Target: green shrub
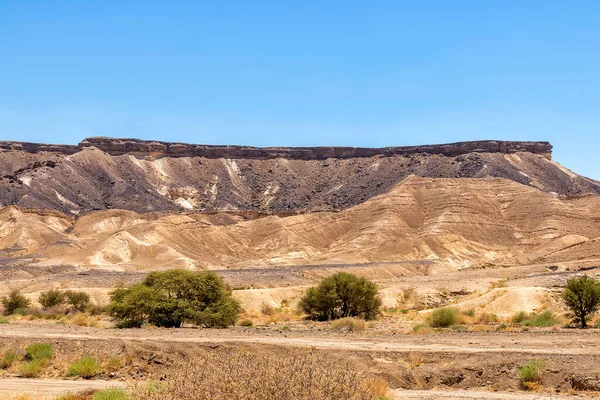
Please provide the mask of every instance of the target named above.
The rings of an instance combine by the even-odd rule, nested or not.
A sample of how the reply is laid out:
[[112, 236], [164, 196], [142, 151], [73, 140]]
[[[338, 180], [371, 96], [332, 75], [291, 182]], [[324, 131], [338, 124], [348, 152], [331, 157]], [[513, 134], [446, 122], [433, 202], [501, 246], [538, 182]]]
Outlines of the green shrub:
[[537, 382], [541, 379], [541, 370], [545, 367], [545, 363], [543, 361], [536, 360], [530, 361], [519, 368], [518, 371], [522, 383]]
[[346, 273], [337, 273], [325, 279], [316, 287], [309, 288], [299, 303], [301, 309], [307, 313], [310, 318], [317, 320], [331, 320], [348, 317], [359, 317], [368, 320], [375, 319], [382, 304], [380, 299], [377, 295], [377, 288], [374, 283], [365, 279]]
[[94, 394], [92, 400], [128, 400], [128, 396], [126, 394], [125, 390], [120, 388], [111, 388], [99, 391]]
[[149, 273], [142, 283], [123, 288], [117, 289], [111, 293], [111, 301], [108, 307], [108, 312], [117, 323], [117, 327], [139, 327], [145, 322], [162, 327], [179, 327], [185, 323], [206, 327], [225, 327], [234, 325], [241, 311], [241, 306], [233, 297], [230, 290], [219, 276], [212, 271], [196, 272], [185, 270], [171, 270]]
[[432, 327], [437, 328], [446, 328], [456, 324], [457, 320], [457, 316], [458, 312], [455, 308], [446, 308], [438, 308], [432, 312], [430, 318], [430, 323]]
[[94, 376], [98, 373], [100, 369], [100, 365], [97, 359], [93, 357], [89, 356], [83, 356], [77, 361], [72, 364], [69, 368], [67, 372], [67, 376], [78, 376], [83, 378], [88, 379]]
[[430, 332], [434, 330], [432, 330], [430, 325], [422, 323], [423, 324], [418, 324], [413, 326], [412, 330], [414, 333], [418, 333], [422, 331], [426, 332]]
[[50, 360], [53, 356], [53, 349], [51, 345], [47, 343], [39, 342], [41, 343], [34, 343], [25, 348], [26, 354], [26, 358], [31, 361], [42, 360]]
[[0, 317], [0, 324], [9, 324], [9, 322], [6, 318]]
[[461, 314], [471, 317], [474, 317], [476, 312], [475, 311], [474, 309], [470, 309], [466, 310], [461, 310]]
[[47, 363], [47, 360], [36, 359], [31, 361], [26, 362], [21, 365], [20, 370], [22, 375], [27, 378], [34, 378], [39, 377], [43, 371]]
[[355, 331], [364, 331], [366, 328], [366, 324], [364, 320], [349, 317], [336, 320], [332, 323], [330, 328], [333, 330], [340, 331], [354, 332]]
[[72, 291], [70, 290], [65, 292], [66, 300], [67, 304], [71, 306], [73, 311], [83, 312], [90, 303], [90, 298], [88, 294], [84, 292], [78, 291]]
[[65, 302], [66, 296], [65, 292], [56, 289], [52, 289], [45, 292], [41, 292], [38, 299], [39, 302], [42, 306], [42, 308], [47, 309], [55, 307], [61, 305]]
[[526, 320], [528, 316], [526, 312], [524, 311], [519, 311], [511, 316], [511, 323], [518, 324], [519, 324]]
[[20, 309], [24, 309], [30, 305], [31, 301], [26, 297], [19, 291], [19, 290], [15, 289], [10, 292], [8, 296], [4, 296], [1, 301], [4, 308], [4, 315], [10, 315], [14, 314], [16, 310]]
[[6, 369], [10, 368], [15, 361], [19, 358], [19, 353], [18, 353], [14, 351], [9, 351], [5, 353], [4, 353], [1, 359], [0, 360], [0, 369]]
[[253, 322], [249, 319], [245, 319], [240, 322], [239, 323], [240, 326], [251, 327], [253, 326]]
[[27, 308], [22, 308], [22, 307], [14, 310], [13, 313], [15, 315], [19, 315], [24, 316], [28, 315], [29, 311], [29, 309]]
[[573, 278], [568, 280], [566, 290], [562, 293], [562, 297], [566, 305], [570, 310], [573, 316], [575, 323], [579, 323], [584, 330], [587, 326], [587, 321], [600, 307], [600, 283], [594, 279], [584, 275], [578, 278]]
[[556, 325], [561, 323], [556, 319], [551, 311], [545, 311], [539, 314], [530, 314], [523, 322], [522, 320], [522, 325], [527, 326], [540, 327], [544, 327]]

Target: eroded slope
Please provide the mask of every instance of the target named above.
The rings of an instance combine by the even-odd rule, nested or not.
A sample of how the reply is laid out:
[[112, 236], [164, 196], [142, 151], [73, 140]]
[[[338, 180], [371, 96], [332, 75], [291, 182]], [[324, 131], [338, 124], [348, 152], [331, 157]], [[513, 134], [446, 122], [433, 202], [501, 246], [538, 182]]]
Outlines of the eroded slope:
[[8, 207], [0, 215], [0, 243], [6, 254], [35, 257], [43, 264], [53, 265], [60, 264], [90, 266], [114, 269], [149, 269], [178, 266], [209, 268], [250, 268], [279, 265], [350, 263], [420, 260], [438, 261], [458, 268], [486, 263], [521, 264], [546, 259], [555, 261], [600, 258], [598, 195], [568, 200], [504, 179], [436, 179], [411, 176], [395, 186], [390, 191], [341, 212], [323, 212], [283, 217], [274, 215], [187, 214], [151, 213], [142, 214], [121, 210], [98, 211], [75, 219], [66, 215], [36, 213]]

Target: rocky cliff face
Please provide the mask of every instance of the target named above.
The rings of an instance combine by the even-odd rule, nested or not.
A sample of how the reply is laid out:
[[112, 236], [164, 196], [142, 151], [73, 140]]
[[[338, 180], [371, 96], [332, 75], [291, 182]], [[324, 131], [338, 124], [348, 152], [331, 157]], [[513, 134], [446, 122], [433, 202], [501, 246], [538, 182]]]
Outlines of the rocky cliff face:
[[551, 160], [552, 146], [546, 142], [512, 142], [490, 141], [427, 146], [393, 147], [378, 149], [340, 147], [294, 148], [257, 148], [241, 146], [210, 146], [125, 139], [88, 138], [75, 147], [0, 141], [0, 206], [15, 205], [26, 208], [54, 209], [79, 215], [94, 210], [119, 208], [139, 212], [164, 211], [210, 211], [233, 210], [288, 213], [346, 209], [385, 192], [410, 175], [438, 178], [478, 178], [501, 177], [559, 195], [577, 195], [587, 193], [600, 193], [600, 183], [577, 175]]
[[322, 160], [330, 158], [337, 158], [341, 159], [418, 154], [430, 154], [448, 156], [456, 156], [475, 152], [480, 153], [497, 153], [510, 154], [518, 152], [528, 152], [534, 154], [541, 154], [551, 159], [552, 145], [547, 142], [478, 141], [436, 145], [375, 148], [333, 147], [312, 147], [306, 148], [278, 147], [260, 148], [245, 146], [217, 146], [162, 142], [158, 141], [146, 141], [135, 139], [120, 139], [100, 137], [94, 137], [83, 140], [78, 148], [94, 147], [112, 155], [120, 155], [127, 154], [158, 157], [199, 157], [210, 158], [257, 159], [261, 160], [268, 159], [283, 158], [293, 160]]

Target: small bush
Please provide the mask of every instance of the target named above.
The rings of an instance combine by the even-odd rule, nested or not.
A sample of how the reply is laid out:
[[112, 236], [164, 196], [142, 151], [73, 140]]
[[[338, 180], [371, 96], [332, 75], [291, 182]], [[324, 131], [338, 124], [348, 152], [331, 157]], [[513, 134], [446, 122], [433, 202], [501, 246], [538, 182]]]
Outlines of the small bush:
[[110, 370], [115, 371], [119, 369], [122, 365], [121, 359], [117, 357], [112, 357], [108, 359], [106, 363], [106, 367]]
[[474, 317], [476, 312], [475, 311], [474, 309], [469, 309], [467, 310], [463, 310], [462, 309], [461, 314], [471, 317]]
[[483, 312], [477, 316], [477, 322], [482, 324], [486, 324], [493, 323], [498, 321], [498, 319], [496, 315], [491, 313]]
[[266, 316], [270, 316], [274, 315], [276, 311], [274, 307], [266, 303], [262, 303], [261, 309], [261, 313]]
[[24, 316], [28, 315], [29, 311], [29, 308], [18, 308], [13, 311], [14, 316], [15, 315], [19, 315]]
[[418, 334], [425, 334], [432, 333], [436, 332], [431, 328], [431, 326], [427, 324], [418, 324], [414, 326], [413, 325], [412, 332]]
[[47, 343], [39, 342], [41, 343], [35, 343], [30, 345], [25, 349], [26, 353], [26, 359], [31, 361], [42, 360], [50, 360], [53, 356], [53, 349], [51, 345]]
[[88, 379], [94, 376], [99, 372], [100, 368], [99, 362], [96, 358], [89, 356], [83, 356], [77, 361], [72, 364], [69, 368], [67, 372], [67, 376], [78, 376], [83, 378]]
[[56, 289], [52, 289], [45, 292], [41, 292], [38, 299], [39, 303], [41, 304], [43, 309], [47, 309], [55, 307], [62, 305], [65, 301], [66, 296], [64, 292]]
[[0, 360], [0, 369], [6, 369], [10, 368], [15, 361], [19, 358], [19, 354], [17, 352], [13, 351], [9, 351], [5, 353], [4, 353], [1, 359]]
[[9, 322], [6, 318], [0, 317], [0, 324], [9, 324]]
[[70, 290], [65, 292], [66, 299], [67, 303], [72, 307], [72, 310], [81, 312], [85, 311], [86, 307], [90, 304], [90, 298], [88, 294], [84, 292], [78, 291], [72, 291]]
[[81, 391], [76, 393], [68, 393], [61, 396], [56, 399], [57, 400], [92, 400], [93, 396], [96, 391], [92, 389], [88, 389], [88, 390]]
[[545, 311], [539, 314], [530, 314], [526, 320], [521, 323], [525, 326], [542, 327], [552, 326], [560, 324], [560, 322], [556, 319], [551, 311]]
[[4, 315], [10, 315], [14, 314], [16, 310], [20, 309], [24, 309], [30, 305], [31, 301], [26, 297], [19, 291], [19, 290], [15, 289], [10, 292], [8, 296], [4, 296], [1, 301], [4, 308]]
[[40, 359], [35, 360], [29, 361], [22, 364], [20, 368], [20, 371], [23, 376], [27, 378], [36, 378], [40, 376], [43, 371], [48, 361]]
[[430, 319], [430, 323], [432, 327], [437, 328], [446, 328], [456, 324], [457, 320], [457, 310], [453, 308], [440, 308], [435, 310], [431, 314]]
[[252, 321], [249, 319], [245, 319], [239, 322], [240, 327], [241, 326], [248, 327], [252, 327], [254, 325]]
[[526, 320], [528, 315], [527, 314], [525, 311], [519, 311], [511, 316], [511, 323], [515, 324], [519, 324]]
[[354, 332], [363, 331], [366, 329], [366, 324], [364, 320], [348, 317], [349, 318], [344, 318], [336, 320], [332, 323], [330, 328], [333, 330], [340, 331]]
[[128, 396], [126, 394], [125, 390], [120, 388], [111, 388], [102, 390], [95, 393], [92, 398], [94, 400], [128, 400]]
[[541, 378], [541, 370], [545, 367], [545, 363], [543, 361], [536, 360], [530, 361], [519, 368], [518, 371], [522, 383], [528, 383], [539, 382]]

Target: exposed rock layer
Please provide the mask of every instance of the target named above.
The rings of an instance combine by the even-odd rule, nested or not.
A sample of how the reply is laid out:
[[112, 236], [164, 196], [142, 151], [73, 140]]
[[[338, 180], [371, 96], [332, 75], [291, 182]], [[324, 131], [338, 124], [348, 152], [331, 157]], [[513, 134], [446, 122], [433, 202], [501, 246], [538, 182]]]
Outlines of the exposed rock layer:
[[518, 152], [526, 152], [543, 155], [551, 159], [552, 145], [547, 142], [483, 141], [460, 142], [448, 144], [375, 148], [335, 147], [270, 147], [262, 148], [247, 146], [204, 145], [155, 141], [149, 141], [130, 138], [126, 139], [103, 137], [92, 137], [83, 140], [78, 146], [45, 144], [9, 141], [0, 142], [0, 150], [25, 151], [32, 153], [47, 152], [52, 152], [64, 154], [73, 154], [87, 147], [94, 147], [111, 155], [133, 154], [137, 156], [170, 157], [238, 158], [249, 159], [267, 159], [280, 158], [303, 160], [322, 160], [330, 158], [353, 158], [417, 154], [421, 153], [452, 156], [476, 152], [481, 153], [495, 153], [510, 154]]
[[379, 156], [389, 156], [415, 154], [432, 154], [448, 156], [456, 156], [473, 152], [510, 154], [518, 152], [529, 152], [535, 154], [541, 154], [550, 159], [553, 147], [547, 142], [478, 141], [436, 145], [377, 148], [331, 147], [273, 147], [261, 148], [246, 146], [218, 146], [163, 142], [157, 141], [145, 141], [137, 139], [120, 139], [100, 137], [93, 137], [84, 140], [79, 144], [79, 148], [95, 147], [111, 155], [133, 154], [159, 157], [193, 157], [249, 159], [268, 159], [281, 158], [297, 160], [322, 160], [330, 158], [339, 158], [343, 159]]

